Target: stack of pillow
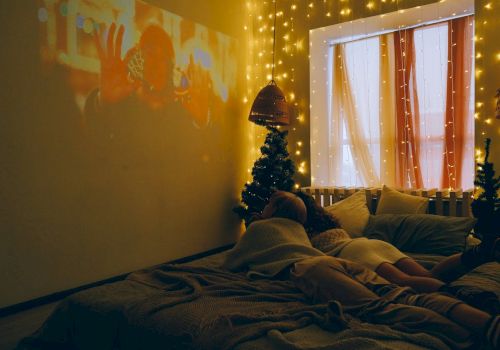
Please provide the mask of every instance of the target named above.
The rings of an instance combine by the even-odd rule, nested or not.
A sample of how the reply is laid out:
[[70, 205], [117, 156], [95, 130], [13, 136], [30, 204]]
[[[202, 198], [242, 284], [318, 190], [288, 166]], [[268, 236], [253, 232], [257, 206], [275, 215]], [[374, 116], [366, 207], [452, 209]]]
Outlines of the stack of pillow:
[[467, 238], [475, 223], [475, 219], [468, 217], [450, 217], [427, 214], [428, 198], [405, 194], [384, 185], [374, 216], [371, 214], [366, 204], [366, 196], [364, 191], [359, 191], [343, 200], [325, 208], [330, 213], [337, 218], [341, 226], [352, 238], [361, 237], [384, 240], [391, 243], [399, 249], [406, 252], [439, 255], [449, 255], [463, 251], [466, 245]]

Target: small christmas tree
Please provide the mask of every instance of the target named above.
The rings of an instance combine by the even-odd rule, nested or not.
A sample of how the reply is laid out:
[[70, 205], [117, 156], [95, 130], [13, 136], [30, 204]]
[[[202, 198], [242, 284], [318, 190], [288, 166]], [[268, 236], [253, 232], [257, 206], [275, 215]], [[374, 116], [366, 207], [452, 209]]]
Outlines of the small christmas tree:
[[261, 148], [261, 156], [254, 164], [252, 171], [253, 181], [249, 183], [245, 184], [242, 194], [242, 205], [233, 209], [245, 222], [247, 226], [255, 216], [261, 214], [271, 195], [275, 190], [291, 191], [294, 185], [294, 181], [292, 178], [295, 172], [295, 166], [293, 161], [289, 157], [286, 138], [288, 131], [281, 131], [274, 127], [267, 126], [268, 133], [264, 144]]
[[498, 236], [500, 228], [500, 201], [498, 197], [498, 191], [500, 188], [500, 177], [495, 177], [494, 164], [488, 161], [489, 156], [491, 139], [487, 138], [485, 141], [485, 158], [483, 163], [478, 163], [478, 169], [474, 183], [475, 185], [480, 187], [482, 191], [472, 204], [472, 212], [478, 221], [475, 227], [475, 233], [482, 239], [487, 239], [487, 236], [494, 238]]

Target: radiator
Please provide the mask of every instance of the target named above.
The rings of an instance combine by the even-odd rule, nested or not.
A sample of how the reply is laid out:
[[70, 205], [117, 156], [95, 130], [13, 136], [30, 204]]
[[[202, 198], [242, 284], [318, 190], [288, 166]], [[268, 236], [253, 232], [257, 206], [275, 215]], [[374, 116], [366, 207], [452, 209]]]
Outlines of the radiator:
[[[429, 202], [428, 213], [432, 214], [448, 216], [472, 216], [470, 206], [473, 195], [473, 189], [464, 191], [460, 189], [450, 190], [424, 189], [401, 189], [400, 192], [428, 198]], [[367, 206], [371, 213], [375, 213], [378, 201], [380, 197], [382, 188], [361, 188], [331, 187], [304, 187], [300, 190], [313, 196], [316, 202], [323, 207], [328, 206], [345, 198], [358, 191], [364, 191], [366, 196]]]

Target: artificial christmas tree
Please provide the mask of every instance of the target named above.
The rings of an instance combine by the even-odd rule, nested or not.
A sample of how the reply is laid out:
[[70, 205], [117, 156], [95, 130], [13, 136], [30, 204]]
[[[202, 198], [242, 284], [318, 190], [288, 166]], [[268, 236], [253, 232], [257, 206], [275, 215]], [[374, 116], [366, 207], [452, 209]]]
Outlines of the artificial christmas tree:
[[483, 240], [496, 239], [500, 234], [500, 200], [498, 197], [498, 191], [500, 188], [500, 177], [495, 177], [494, 164], [488, 161], [489, 156], [491, 139], [487, 138], [485, 141], [485, 158], [483, 163], [478, 163], [478, 170], [474, 184], [482, 189], [482, 191], [477, 198], [471, 204], [473, 214], [478, 220], [474, 229], [476, 235]]
[[255, 217], [261, 214], [271, 195], [275, 190], [291, 191], [294, 186], [294, 181], [292, 178], [295, 172], [295, 166], [293, 161], [289, 158], [289, 154], [287, 150], [287, 138], [288, 130], [280, 131], [275, 127], [267, 126], [268, 133], [264, 144], [261, 148], [261, 157], [254, 164], [252, 171], [253, 181], [249, 183], [245, 184], [242, 194], [242, 205], [233, 209], [245, 222], [247, 226]]

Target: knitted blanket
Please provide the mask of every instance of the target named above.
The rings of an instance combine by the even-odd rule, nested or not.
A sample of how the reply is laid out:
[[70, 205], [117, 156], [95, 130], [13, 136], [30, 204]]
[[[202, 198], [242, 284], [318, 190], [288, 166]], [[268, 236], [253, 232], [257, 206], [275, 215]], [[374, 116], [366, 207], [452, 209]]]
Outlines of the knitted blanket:
[[126, 350], [139, 349], [158, 350], [162, 349], [179, 350], [228, 350], [243, 342], [265, 336], [271, 329], [286, 332], [315, 324], [334, 332], [346, 328], [347, 323], [342, 314], [340, 305], [335, 303], [310, 305], [304, 295], [288, 281], [276, 281], [264, 279], [250, 281], [244, 274], [237, 274], [215, 268], [174, 265], [168, 264], [131, 274], [127, 280], [99, 287], [75, 294], [61, 303], [52, 315], [36, 333], [22, 341], [16, 350], [117, 349]]
[[242, 273], [231, 273], [220, 269], [197, 266], [166, 264], [131, 274], [126, 280], [94, 288], [75, 294], [63, 301], [45, 323], [36, 333], [22, 341], [16, 350], [65, 350], [69, 349], [92, 350], [135, 350], [139, 349], [158, 350], [218, 350], [237, 349], [241, 350], [270, 349], [277, 350], [368, 349], [373, 350], [428, 349], [441, 350], [448, 349], [439, 339], [424, 333], [405, 333], [385, 326], [359, 322], [350, 315], [344, 315], [338, 303], [320, 304], [310, 304], [303, 294], [290, 282], [265, 279], [250, 280]]
[[262, 220], [252, 223], [234, 248], [229, 252], [225, 261], [223, 267], [233, 271], [248, 271], [247, 277], [272, 277], [276, 275], [288, 266], [296, 262], [309, 257], [324, 255], [322, 252], [312, 247], [308, 237], [302, 225], [294, 221], [283, 218], [273, 218]]

